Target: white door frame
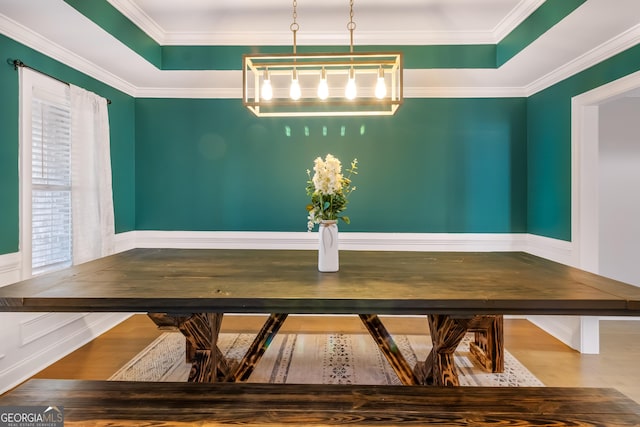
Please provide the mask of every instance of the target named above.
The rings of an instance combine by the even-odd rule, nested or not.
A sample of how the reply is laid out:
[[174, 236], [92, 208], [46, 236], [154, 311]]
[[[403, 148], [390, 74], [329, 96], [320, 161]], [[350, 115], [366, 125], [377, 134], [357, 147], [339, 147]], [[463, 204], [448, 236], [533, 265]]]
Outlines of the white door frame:
[[599, 155], [599, 104], [621, 97], [630, 91], [640, 88], [640, 71], [629, 75], [572, 98], [572, 147], [572, 211], [571, 218], [572, 224], [573, 264], [582, 269], [595, 273], [599, 272], [598, 250], [599, 252], [598, 237], [598, 212], [599, 200], [598, 191], [599, 173], [598, 169]]
[[[599, 104], [624, 96], [627, 92], [640, 88], [640, 71], [629, 75], [572, 98], [571, 134], [572, 168], [572, 212], [571, 217], [573, 250], [572, 265], [594, 273], [599, 273], [599, 108]], [[581, 316], [580, 322], [580, 352], [596, 354], [599, 352], [599, 318]]]

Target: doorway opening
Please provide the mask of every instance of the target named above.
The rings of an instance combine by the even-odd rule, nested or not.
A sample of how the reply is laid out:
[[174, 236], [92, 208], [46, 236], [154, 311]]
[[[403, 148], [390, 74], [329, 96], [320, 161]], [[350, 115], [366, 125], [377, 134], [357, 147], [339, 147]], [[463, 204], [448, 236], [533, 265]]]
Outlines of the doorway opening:
[[[600, 150], [609, 145], [601, 140], [601, 125], [607, 139], [610, 135], [610, 123], [603, 124], [602, 120], [611, 115], [613, 111], [606, 111], [604, 118], [601, 110], [608, 110], [612, 102], [616, 102], [640, 91], [640, 71], [572, 98], [572, 238], [573, 246], [572, 265], [597, 274], [603, 274], [603, 268], [610, 273], [609, 269], [615, 267], [607, 265], [608, 259], [602, 257], [603, 245], [611, 247], [611, 235], [603, 236], [607, 229], [602, 227], [602, 220], [610, 220], [602, 215], [610, 215], [601, 205], [605, 197], [601, 192], [602, 187], [609, 191], [611, 183], [611, 166], [603, 162]], [[580, 352], [594, 354], [599, 353], [599, 318], [581, 316], [580, 321]], [[629, 184], [627, 191], [632, 192], [629, 187], [635, 185], [639, 185], [637, 181]], [[640, 236], [636, 236], [636, 240], [640, 242]], [[605, 196], [610, 199], [612, 193]], [[636, 191], [635, 198], [640, 193]], [[640, 113], [636, 119], [640, 119]]]

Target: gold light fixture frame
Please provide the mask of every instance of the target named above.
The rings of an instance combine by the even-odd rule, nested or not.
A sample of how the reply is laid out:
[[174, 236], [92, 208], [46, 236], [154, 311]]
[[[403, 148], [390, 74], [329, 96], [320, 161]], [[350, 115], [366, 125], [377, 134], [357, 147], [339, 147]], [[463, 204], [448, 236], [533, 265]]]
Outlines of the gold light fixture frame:
[[[393, 115], [403, 103], [403, 54], [399, 52], [369, 52], [355, 53], [353, 49], [353, 34], [355, 27], [353, 20], [353, 0], [350, 0], [350, 20], [347, 26], [350, 33], [350, 52], [312, 53], [297, 53], [296, 34], [299, 28], [297, 21], [297, 0], [293, 0], [293, 22], [290, 27], [293, 34], [293, 54], [247, 54], [243, 56], [243, 104], [258, 117], [333, 116]], [[350, 75], [355, 75], [358, 94], [353, 100], [346, 99], [344, 89]], [[329, 86], [329, 96], [323, 100], [318, 97], [317, 89], [322, 75], [334, 84]], [[300, 98], [296, 100], [290, 98], [289, 88], [293, 75], [298, 79], [302, 88]], [[380, 76], [384, 79], [386, 89], [383, 99], [376, 98], [376, 85]], [[271, 99], [264, 99], [262, 92], [265, 80], [270, 86]]]

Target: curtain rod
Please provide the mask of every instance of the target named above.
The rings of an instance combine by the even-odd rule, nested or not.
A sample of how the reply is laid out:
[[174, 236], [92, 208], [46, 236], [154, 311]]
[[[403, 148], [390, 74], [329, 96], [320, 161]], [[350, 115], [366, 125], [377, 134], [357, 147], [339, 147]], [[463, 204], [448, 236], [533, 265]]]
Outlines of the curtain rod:
[[[17, 70], [19, 66], [20, 67], [27, 68], [37, 72], [51, 78], [64, 84], [68, 86], [70, 85], [70, 83], [65, 81], [46, 73], [32, 67], [26, 64], [20, 60], [18, 59], [13, 60], [9, 59], [8, 62], [13, 65], [15, 70]], [[107, 104], [111, 104], [111, 100], [107, 98], [106, 97]]]

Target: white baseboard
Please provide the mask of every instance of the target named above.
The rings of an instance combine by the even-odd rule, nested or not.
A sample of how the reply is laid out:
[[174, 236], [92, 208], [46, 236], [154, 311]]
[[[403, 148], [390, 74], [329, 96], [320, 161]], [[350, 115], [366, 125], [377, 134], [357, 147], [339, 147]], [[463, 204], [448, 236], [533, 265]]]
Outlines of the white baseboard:
[[[0, 333], [0, 394], [14, 387], [56, 361], [70, 353], [128, 318], [132, 314], [122, 313], [0, 313], [0, 322], [2, 326]], [[4, 286], [21, 280], [22, 268], [21, 254], [17, 252], [8, 254], [0, 255], [0, 286]], [[118, 235], [116, 247], [123, 251], [134, 247], [134, 234], [127, 233], [122, 236]]]
[[21, 260], [20, 253], [10, 253], [8, 254], [0, 255], [0, 287], [12, 283], [14, 283], [20, 280], [21, 266]]
[[[340, 250], [351, 250], [428, 251], [527, 251], [529, 235], [523, 234], [421, 233], [369, 233], [341, 232], [339, 238]], [[134, 246], [140, 248], [197, 248], [220, 249], [273, 249], [312, 250], [317, 249], [318, 241], [317, 233], [301, 232], [253, 232], [219, 231], [134, 231]]]
[[2, 319], [3, 327], [11, 330], [5, 330], [0, 358], [0, 395], [16, 386], [56, 361], [63, 357], [125, 320], [131, 314], [115, 313], [90, 313], [79, 316], [75, 314], [64, 314], [56, 313], [57, 317], [71, 316], [71, 320], [58, 329], [31, 341], [21, 336], [21, 327], [33, 318], [33, 313], [0, 313]]
[[581, 345], [579, 341], [580, 338], [579, 329], [580, 324], [578, 316], [528, 316], [527, 319], [534, 324], [556, 338], [575, 350], [579, 350]]
[[135, 237], [136, 239], [136, 233], [132, 231], [128, 232], [115, 234], [115, 253], [118, 253], [135, 248], [136, 246]]
[[536, 235], [528, 234], [525, 252], [563, 264], [575, 266], [576, 264], [575, 259], [576, 257], [573, 243], [561, 240]]

